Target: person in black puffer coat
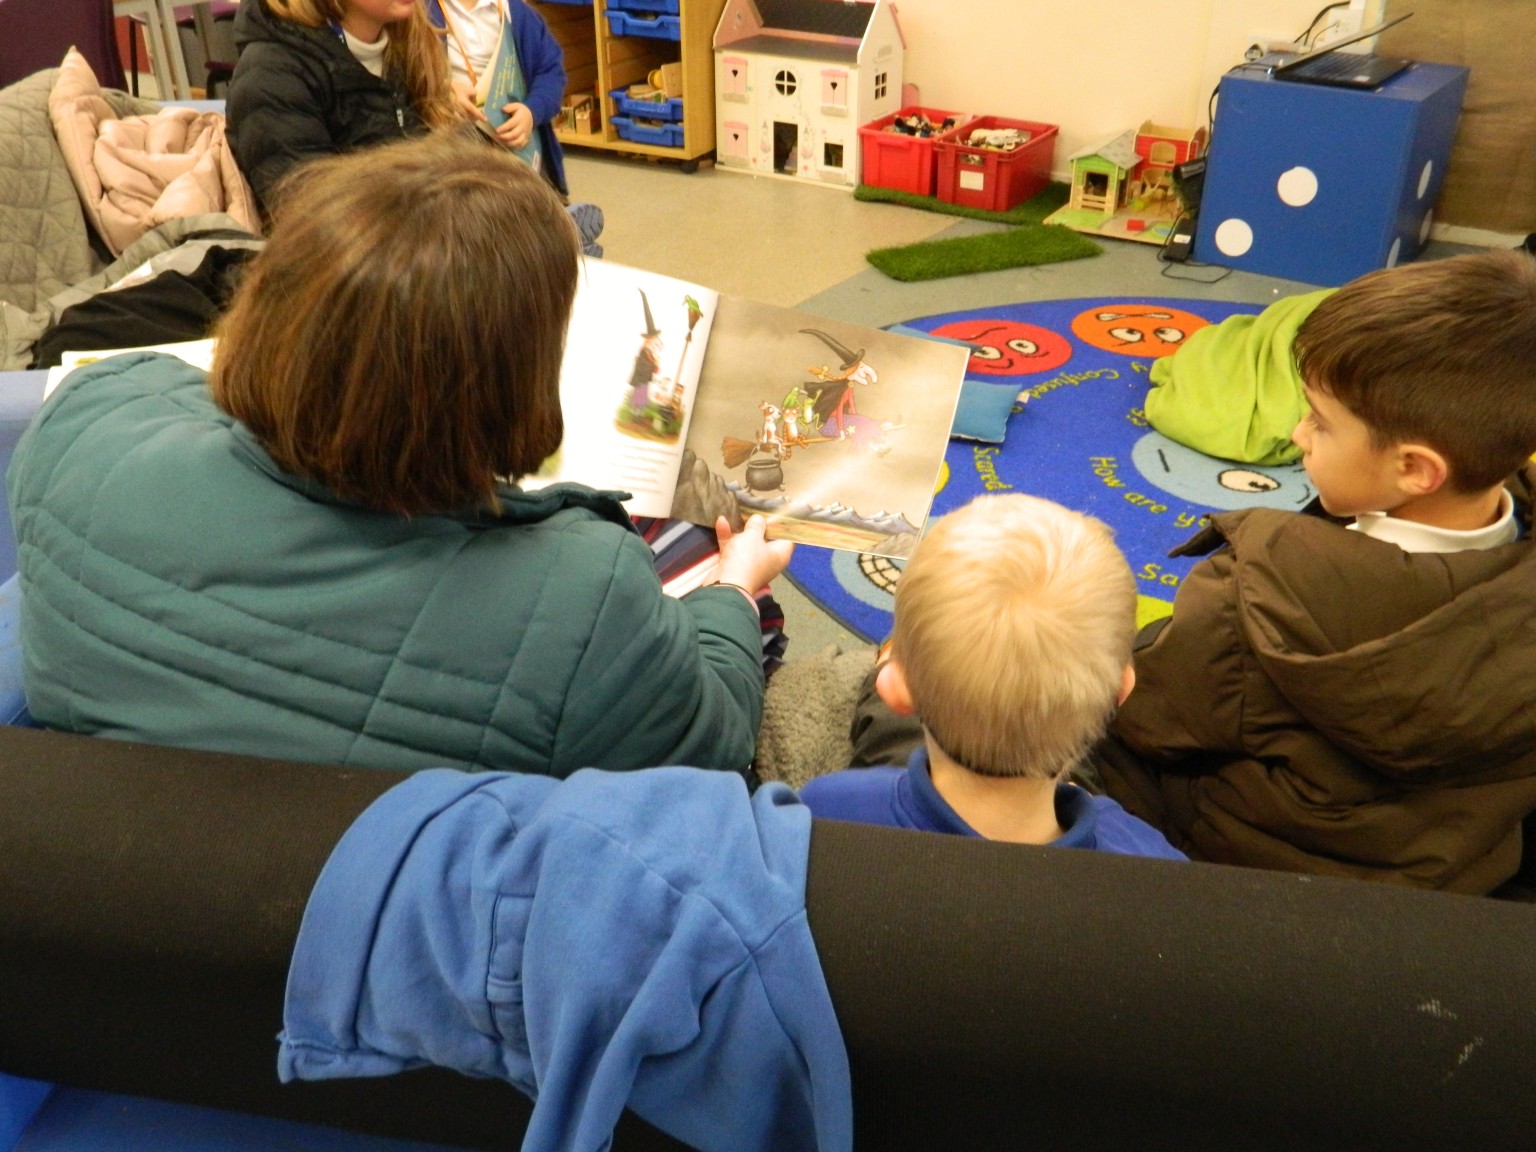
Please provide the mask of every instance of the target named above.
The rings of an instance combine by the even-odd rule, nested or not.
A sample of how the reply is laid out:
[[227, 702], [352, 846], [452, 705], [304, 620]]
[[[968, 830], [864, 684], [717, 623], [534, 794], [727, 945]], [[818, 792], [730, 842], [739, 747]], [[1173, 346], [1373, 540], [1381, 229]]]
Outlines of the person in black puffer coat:
[[417, 0], [242, 0], [233, 31], [240, 55], [229, 86], [226, 109], [228, 131], [235, 157], [265, 211], [271, 212], [281, 179], [304, 161], [454, 125], [464, 119], [452, 96], [444, 51]]

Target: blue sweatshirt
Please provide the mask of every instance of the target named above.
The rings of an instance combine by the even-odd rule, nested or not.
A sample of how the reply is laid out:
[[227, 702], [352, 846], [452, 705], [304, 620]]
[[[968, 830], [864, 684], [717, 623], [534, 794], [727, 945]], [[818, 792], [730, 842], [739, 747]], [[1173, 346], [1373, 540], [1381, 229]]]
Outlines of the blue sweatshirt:
[[536, 1101], [523, 1148], [593, 1152], [607, 1148], [623, 1107], [702, 1152], [797, 1149], [845, 1152], [852, 1147], [851, 1085], [847, 1057], [804, 912], [811, 816], [786, 787], [767, 785], [750, 798], [739, 777], [682, 767], [620, 773], [583, 770], [563, 781], [537, 776], [433, 770], [418, 773], [372, 803], [338, 843], [307, 904], [289, 975], [279, 1061], [282, 1080], [386, 1075], [429, 1064], [510, 1082]]
[[[813, 779], [801, 791], [802, 799], [816, 817], [975, 837], [979, 835], [947, 803], [932, 783], [925, 747], [913, 752], [906, 768], [882, 767], [849, 769]], [[1055, 801], [1057, 821], [1065, 833], [1050, 845], [1182, 860], [1187, 859], [1156, 829], [1124, 810], [1116, 801], [1104, 796], [1097, 796], [1066, 782], [1057, 786]]]

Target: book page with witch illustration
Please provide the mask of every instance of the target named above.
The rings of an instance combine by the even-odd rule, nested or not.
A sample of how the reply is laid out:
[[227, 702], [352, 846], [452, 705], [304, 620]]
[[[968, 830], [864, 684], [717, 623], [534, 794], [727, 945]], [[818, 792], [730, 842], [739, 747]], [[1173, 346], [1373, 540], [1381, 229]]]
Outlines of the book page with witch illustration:
[[683, 441], [719, 296], [694, 284], [602, 261], [585, 261], [567, 338], [560, 385], [565, 434], [561, 449], [533, 476], [522, 479], [522, 487], [535, 488], [557, 481], [574, 481], [601, 488], [617, 488], [634, 494], [626, 506], [633, 516], [668, 516], [672, 507], [674, 485], [683, 456]]
[[805, 543], [890, 556], [907, 556], [916, 543], [936, 489], [968, 357], [966, 349], [817, 318], [794, 310], [720, 297], [693, 407], [672, 515], [706, 524], [728, 502], [739, 517], [759, 512], [770, 519], [770, 535]]

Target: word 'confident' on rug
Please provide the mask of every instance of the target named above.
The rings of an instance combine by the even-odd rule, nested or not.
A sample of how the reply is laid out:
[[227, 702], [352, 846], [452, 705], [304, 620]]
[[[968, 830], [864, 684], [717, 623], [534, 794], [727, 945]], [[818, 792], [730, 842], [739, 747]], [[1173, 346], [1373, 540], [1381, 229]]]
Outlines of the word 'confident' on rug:
[[[1105, 298], [1047, 301], [948, 313], [910, 321], [904, 327], [973, 345], [966, 378], [1028, 395], [1027, 404], [1015, 403], [1002, 444], [951, 440], [933, 509], [937, 516], [987, 492], [1020, 492], [1048, 498], [1098, 517], [1111, 526], [1136, 575], [1141, 595], [1139, 618], [1143, 623], [1168, 613], [1177, 587], [1195, 561], [1169, 558], [1167, 552], [1192, 535], [1211, 511], [1257, 506], [1301, 509], [1314, 496], [1300, 465], [1262, 467], [1211, 458], [1167, 439], [1149, 426], [1143, 412], [1152, 362], [1177, 350], [1193, 331], [1239, 313], [1258, 312], [1257, 306], [1200, 300]], [[892, 590], [900, 576], [901, 561], [814, 548], [798, 549], [788, 572], [797, 586], [854, 633], [875, 642], [891, 628]]]

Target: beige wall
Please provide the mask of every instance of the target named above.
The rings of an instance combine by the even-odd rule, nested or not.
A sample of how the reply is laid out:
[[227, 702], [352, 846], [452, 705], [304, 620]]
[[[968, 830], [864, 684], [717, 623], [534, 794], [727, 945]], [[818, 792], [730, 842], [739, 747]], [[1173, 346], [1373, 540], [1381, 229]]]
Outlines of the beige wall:
[[[1194, 128], [1206, 124], [1208, 98], [1224, 72], [1242, 60], [1244, 50], [1259, 33], [1287, 39], [1302, 34], [1325, 0], [895, 0], [907, 46], [906, 73], [926, 106], [1054, 123], [1061, 127], [1054, 161], [1058, 178], [1066, 178], [1069, 155], [1149, 119], [1168, 126]], [[1500, 233], [1524, 233], [1536, 226], [1536, 68], [1531, 68], [1529, 26], [1536, 0], [1368, 0], [1365, 21], [1371, 24], [1400, 11], [1415, 11], [1415, 18], [1383, 35], [1382, 52], [1471, 66], [1472, 80], [1438, 218], [1450, 224]]]
[[1148, 119], [1170, 126], [1194, 128], [1205, 124], [1207, 99], [1223, 72], [1238, 62], [1255, 32], [1290, 37], [1300, 34], [1322, 5], [1322, 0], [927, 0], [896, 0], [907, 48], [906, 73], [928, 106], [1060, 124], [1055, 167], [1065, 174], [1067, 155]]

